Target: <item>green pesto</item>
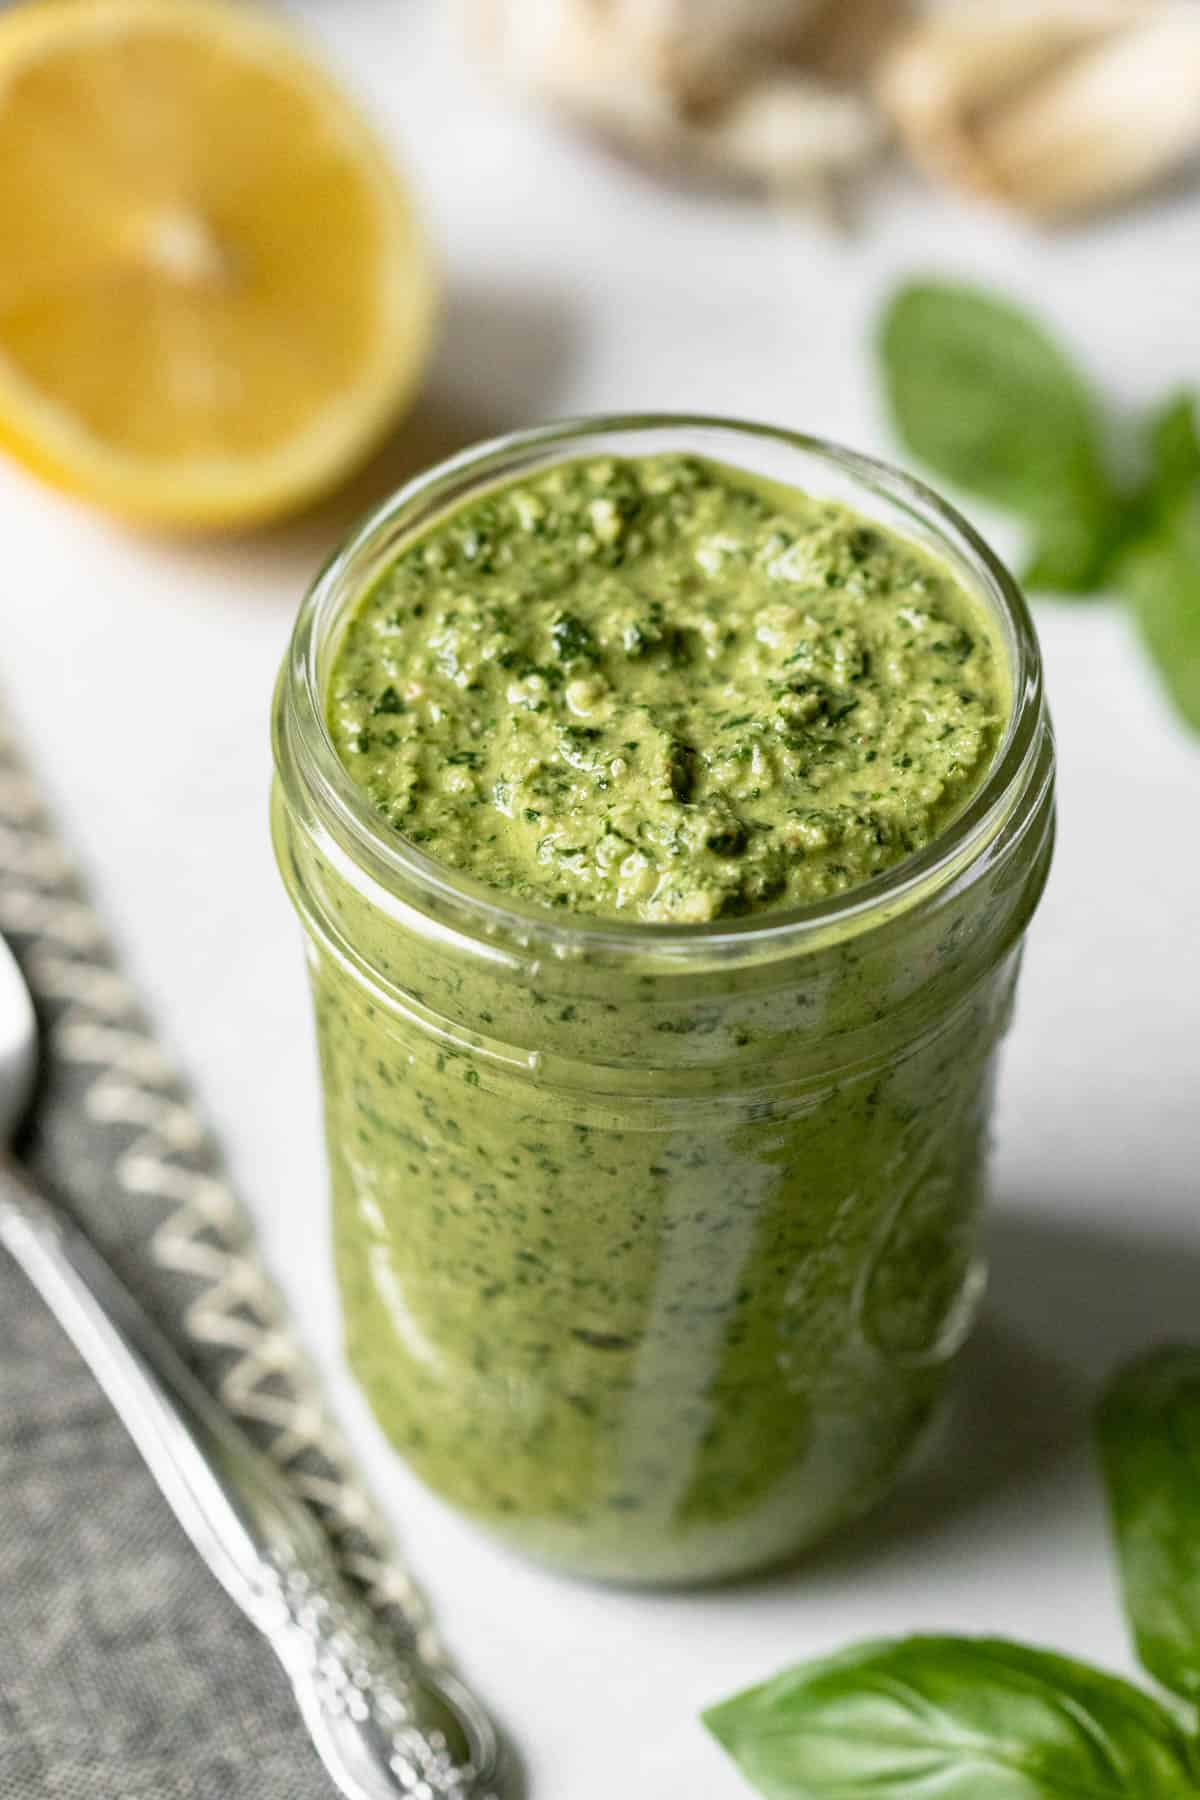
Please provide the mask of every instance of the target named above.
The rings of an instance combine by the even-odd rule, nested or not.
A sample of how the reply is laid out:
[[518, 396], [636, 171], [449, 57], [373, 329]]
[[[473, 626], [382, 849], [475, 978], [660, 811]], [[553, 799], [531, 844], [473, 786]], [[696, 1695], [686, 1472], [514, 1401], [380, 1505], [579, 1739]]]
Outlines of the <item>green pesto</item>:
[[[977, 877], [843, 940], [680, 975], [648, 950], [616, 968], [541, 956], [516, 969], [379, 911], [324, 855], [285, 801], [275, 812], [281, 859], [296, 898], [319, 909], [401, 1004], [394, 1009], [320, 948], [312, 962], [334, 1199], [334, 1244], [349, 1361], [386, 1434], [430, 1487], [517, 1548], [577, 1572], [628, 1581], [688, 1581], [734, 1574], [786, 1557], [871, 1503], [895, 1479], [936, 1405], [971, 1313], [994, 1053], [1008, 1017], [1021, 935], [1045, 877], [1051, 816], [1048, 786]], [[700, 920], [817, 899], [865, 880], [936, 837], [987, 774], [1009, 705], [1007, 661], [979, 605], [932, 556], [847, 511], [688, 457], [568, 463], [475, 501], [412, 541], [352, 609], [329, 674], [328, 717], [345, 765], [388, 821], [440, 859], [534, 903], [632, 920]]]
[[434, 857], [520, 897], [586, 914], [689, 923], [817, 900], [858, 885], [931, 842], [978, 785], [991, 762], [1008, 709], [1006, 663], [983, 612], [941, 562], [835, 503], [812, 499], [692, 457], [567, 462], [469, 503], [405, 548], [358, 606], [339, 646], [329, 694], [329, 721], [341, 760], [387, 821]]

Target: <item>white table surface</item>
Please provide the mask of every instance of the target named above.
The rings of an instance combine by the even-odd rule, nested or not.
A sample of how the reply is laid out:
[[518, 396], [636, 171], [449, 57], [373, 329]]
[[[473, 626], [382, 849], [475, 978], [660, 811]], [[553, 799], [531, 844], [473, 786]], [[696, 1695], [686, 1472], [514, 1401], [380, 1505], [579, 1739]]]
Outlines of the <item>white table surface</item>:
[[[277, 1274], [463, 1666], [524, 1748], [536, 1800], [734, 1800], [746, 1790], [695, 1721], [699, 1707], [788, 1663], [862, 1635], [940, 1629], [1009, 1633], [1129, 1669], [1085, 1428], [1095, 1385], [1115, 1360], [1154, 1339], [1200, 1329], [1200, 748], [1174, 724], [1117, 608], [1045, 604], [1038, 609], [1061, 751], [1061, 850], [1031, 941], [998, 1117], [993, 1296], [964, 1381], [960, 1416], [944, 1460], [866, 1530], [785, 1579], [704, 1595], [647, 1598], [574, 1586], [512, 1562], [443, 1511], [394, 1462], [338, 1366], [336, 1313], [329, 1277], [316, 1074], [298, 934], [272, 864], [266, 829], [268, 695], [301, 590], [353, 507], [254, 540], [192, 547], [135, 539], [1, 471], [5, 595], [0, 608], [0, 675], [135, 972], [223, 1137]], [[1064, 327], [1120, 400], [1139, 404], [1200, 369], [1200, 199], [1186, 197], [1056, 241], [897, 183], [874, 201], [861, 236], [845, 241], [740, 204], [667, 190], [485, 92], [440, 47], [433, 4], [309, 0], [295, 6], [383, 120], [423, 191], [444, 252], [449, 294], [443, 348], [420, 413], [398, 444], [394, 472], [477, 435], [569, 411], [648, 406], [733, 411], [887, 449], [867, 346], [872, 319], [891, 283], [914, 270], [960, 271], [1025, 296]]]

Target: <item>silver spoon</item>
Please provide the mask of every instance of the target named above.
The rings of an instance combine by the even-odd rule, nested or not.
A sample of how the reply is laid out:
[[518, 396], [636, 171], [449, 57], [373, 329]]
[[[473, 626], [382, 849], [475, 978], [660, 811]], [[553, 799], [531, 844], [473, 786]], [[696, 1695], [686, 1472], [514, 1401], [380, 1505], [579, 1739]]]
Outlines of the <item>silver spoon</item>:
[[388, 1642], [367, 1605], [342, 1580], [320, 1526], [273, 1463], [257, 1450], [203, 1387], [83, 1234], [70, 1224], [5, 1151], [32, 1097], [38, 1047], [36, 1019], [28, 989], [8, 945], [0, 937], [0, 1239], [46, 1302], [108, 1396], [185, 1532], [228, 1594], [269, 1641], [291, 1681], [301, 1715], [327, 1772], [345, 1800], [499, 1800], [500, 1752], [497, 1735], [483, 1708], [457, 1679]]

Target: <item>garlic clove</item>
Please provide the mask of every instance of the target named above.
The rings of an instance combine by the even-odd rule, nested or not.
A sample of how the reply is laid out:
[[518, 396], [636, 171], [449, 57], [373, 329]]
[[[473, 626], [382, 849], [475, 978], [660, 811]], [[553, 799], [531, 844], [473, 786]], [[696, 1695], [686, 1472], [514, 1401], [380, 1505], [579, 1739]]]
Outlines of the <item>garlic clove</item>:
[[832, 175], [857, 169], [881, 147], [886, 132], [877, 113], [863, 97], [796, 76], [760, 80], [734, 99], [705, 131], [697, 134], [696, 149], [744, 178], [762, 182], [778, 193], [803, 188], [818, 170]]
[[985, 121], [978, 134], [978, 160], [983, 190], [1038, 217], [1050, 219], [1109, 206], [1173, 175], [1200, 153], [1200, 8], [1171, 5], [1138, 26], [1112, 37]]
[[1014, 9], [1003, 18], [981, 8], [932, 17], [905, 36], [881, 62], [875, 85], [881, 103], [914, 161], [935, 179], [1046, 219], [1115, 202], [1175, 170], [1200, 146], [1200, 9], [1190, 5], [1146, 5], [1143, 0], [1107, 0], [1103, 3]]
[[998, 17], [994, 8], [973, 7], [935, 14], [902, 36], [881, 59], [874, 83], [875, 93], [913, 162], [936, 181], [970, 188], [988, 185], [977, 138], [982, 120], [997, 114], [1008, 100], [1027, 92], [1071, 57], [1102, 41], [1128, 19], [1129, 7], [1116, 5], [1041, 7], [1036, 13], [1023, 7]]

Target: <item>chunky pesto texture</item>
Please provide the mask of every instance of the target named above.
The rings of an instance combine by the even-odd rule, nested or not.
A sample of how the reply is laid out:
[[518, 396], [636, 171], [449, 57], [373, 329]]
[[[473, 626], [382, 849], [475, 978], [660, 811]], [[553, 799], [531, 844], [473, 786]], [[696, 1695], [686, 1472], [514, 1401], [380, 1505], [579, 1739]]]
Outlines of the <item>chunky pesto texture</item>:
[[389, 823], [434, 856], [508, 893], [581, 913], [691, 923], [824, 898], [861, 883], [929, 843], [982, 780], [1008, 711], [1005, 661], [982, 611], [942, 563], [834, 503], [814, 500], [689, 456], [568, 462], [497, 490], [453, 513], [402, 552], [357, 608], [339, 647], [329, 695], [330, 728], [347, 769]]
[[[689, 1581], [737, 1574], [791, 1555], [873, 1501], [897, 1476], [935, 1405], [970, 1317], [994, 1055], [1008, 1015], [1021, 935], [1046, 873], [1051, 815], [1048, 788], [968, 882], [814, 949], [743, 948], [697, 972], [644, 952], [617, 961], [552, 957], [521, 941], [506, 963], [496, 943], [398, 923], [326, 856], [286, 804], [275, 815], [282, 864], [318, 945], [312, 963], [334, 1198], [334, 1244], [349, 1361], [385, 1432], [430, 1487], [518, 1549], [581, 1573], [627, 1581]], [[935, 834], [983, 777], [1004, 719], [1008, 676], [985, 623], [941, 566], [850, 514], [686, 458], [572, 463], [457, 512], [409, 548], [354, 608], [329, 678], [329, 718], [347, 766], [391, 824], [501, 889], [585, 914], [693, 920], [822, 896], [886, 868]], [[367, 987], [332, 941], [349, 944], [376, 979]]]

